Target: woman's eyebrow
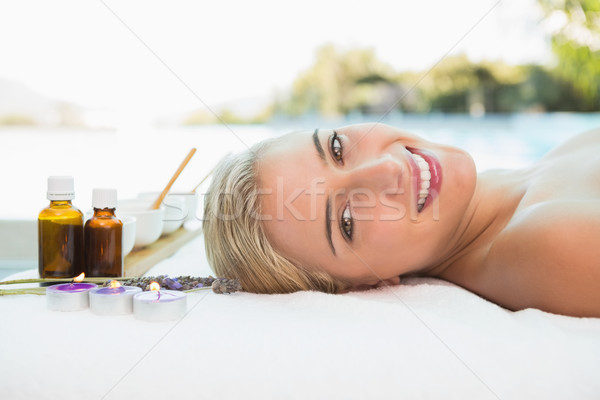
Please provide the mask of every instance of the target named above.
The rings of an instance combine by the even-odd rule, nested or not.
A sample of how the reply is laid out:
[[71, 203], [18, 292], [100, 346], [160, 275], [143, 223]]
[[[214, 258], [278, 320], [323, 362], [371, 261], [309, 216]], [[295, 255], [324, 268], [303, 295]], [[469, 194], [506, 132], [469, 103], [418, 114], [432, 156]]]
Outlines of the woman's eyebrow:
[[326, 156], [323, 148], [320, 142], [318, 134], [319, 129], [317, 127], [314, 132], [312, 136], [313, 140], [313, 142], [317, 151], [319, 157], [325, 164], [327, 161]]

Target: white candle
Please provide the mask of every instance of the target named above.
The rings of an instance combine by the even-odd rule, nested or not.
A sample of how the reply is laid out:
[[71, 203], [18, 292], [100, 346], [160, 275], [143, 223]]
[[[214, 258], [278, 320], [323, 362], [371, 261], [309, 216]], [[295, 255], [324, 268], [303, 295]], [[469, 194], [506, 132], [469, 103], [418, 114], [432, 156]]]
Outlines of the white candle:
[[92, 283], [64, 283], [46, 287], [46, 301], [48, 310], [63, 311], [76, 311], [85, 309], [89, 307], [89, 291], [97, 287], [97, 285]]
[[133, 311], [133, 296], [143, 290], [139, 287], [127, 286], [119, 286], [117, 287], [105, 287], [93, 289], [89, 293], [90, 309], [94, 314], [101, 315], [120, 315], [131, 314]]
[[179, 319], [184, 316], [187, 309], [187, 294], [182, 292], [169, 290], [153, 290], [140, 293], [134, 295], [133, 302], [134, 318], [147, 321], [166, 321]]

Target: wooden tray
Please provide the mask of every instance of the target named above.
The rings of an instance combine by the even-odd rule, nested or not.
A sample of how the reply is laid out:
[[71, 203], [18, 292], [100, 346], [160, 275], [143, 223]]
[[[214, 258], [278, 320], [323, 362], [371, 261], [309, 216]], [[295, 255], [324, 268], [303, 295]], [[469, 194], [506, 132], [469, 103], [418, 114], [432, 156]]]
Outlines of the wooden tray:
[[175, 253], [181, 247], [202, 233], [202, 229], [187, 229], [184, 226], [176, 231], [139, 250], [135, 249], [125, 257], [124, 262], [125, 263], [124, 274], [127, 277], [140, 276], [144, 274], [159, 262]]

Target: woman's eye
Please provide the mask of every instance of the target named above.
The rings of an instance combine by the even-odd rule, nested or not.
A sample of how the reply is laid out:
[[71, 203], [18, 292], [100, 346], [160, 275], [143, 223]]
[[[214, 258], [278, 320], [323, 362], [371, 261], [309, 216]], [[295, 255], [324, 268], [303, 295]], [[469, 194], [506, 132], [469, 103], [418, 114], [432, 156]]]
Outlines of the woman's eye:
[[343, 212], [342, 215], [341, 222], [341, 226], [342, 232], [345, 237], [350, 240], [352, 239], [353, 228], [353, 224], [352, 215], [351, 215], [349, 203], [347, 203], [346, 207]]
[[332, 137], [330, 146], [332, 155], [335, 160], [341, 163], [343, 163], [343, 148], [342, 143], [336, 132], [335, 131]]

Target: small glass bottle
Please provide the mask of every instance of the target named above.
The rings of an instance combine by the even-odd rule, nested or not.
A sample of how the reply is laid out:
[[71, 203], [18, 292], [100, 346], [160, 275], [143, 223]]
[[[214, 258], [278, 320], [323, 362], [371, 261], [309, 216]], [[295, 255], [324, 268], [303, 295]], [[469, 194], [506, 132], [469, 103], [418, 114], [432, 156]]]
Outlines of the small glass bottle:
[[84, 231], [86, 276], [95, 277], [117, 277], [122, 276], [123, 272], [122, 237], [122, 223], [115, 215], [115, 210], [117, 202], [117, 191], [114, 189], [94, 189], [92, 195], [92, 205], [94, 209], [94, 215], [86, 222]]
[[38, 265], [40, 278], [71, 278], [80, 274], [84, 269], [83, 217], [82, 212], [72, 205], [71, 201], [74, 197], [74, 178], [69, 176], [52, 176], [48, 178], [47, 199], [51, 201], [49, 206], [41, 211], [38, 216]]

